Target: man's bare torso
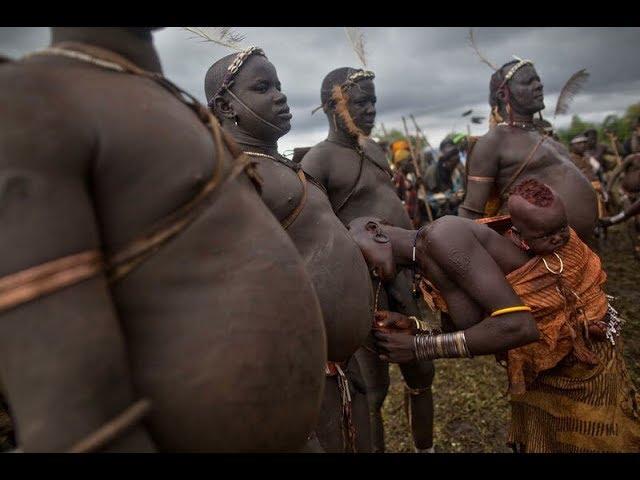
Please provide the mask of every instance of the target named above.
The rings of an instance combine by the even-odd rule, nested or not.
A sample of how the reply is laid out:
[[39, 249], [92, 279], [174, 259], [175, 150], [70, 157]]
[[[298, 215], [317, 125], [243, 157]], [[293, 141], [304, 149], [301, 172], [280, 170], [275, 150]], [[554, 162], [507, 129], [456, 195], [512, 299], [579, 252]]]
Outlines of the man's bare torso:
[[[307, 196], [303, 209], [287, 230], [303, 259], [307, 272], [312, 280], [322, 308], [328, 343], [328, 358], [332, 361], [346, 361], [363, 342], [370, 329], [373, 316], [373, 302], [367, 266], [357, 246], [350, 237], [346, 228], [336, 216], [324, 191], [311, 180], [307, 179]], [[303, 188], [299, 177], [290, 167], [269, 159], [260, 158], [257, 171], [263, 179], [262, 198], [279, 221], [283, 220], [299, 205], [302, 198]]]
[[[302, 163], [307, 170], [324, 184], [328, 191], [330, 200], [337, 212], [338, 217], [346, 224], [355, 218], [363, 216], [374, 216], [401, 228], [411, 228], [411, 222], [395, 190], [382, 148], [368, 140], [364, 150], [367, 157], [363, 161], [361, 178], [357, 182], [361, 159], [356, 150], [332, 142], [324, 141], [312, 148], [304, 157]], [[352, 190], [353, 192], [345, 204], [341, 205]]]
[[[548, 185], [558, 193], [565, 203], [570, 224], [582, 238], [591, 238], [597, 216], [597, 197], [590, 183], [571, 162], [568, 151], [563, 145], [547, 136], [537, 149], [527, 167], [509, 187], [528, 177], [534, 178]], [[479, 139], [471, 155], [469, 170], [470, 175], [495, 177], [498, 190], [502, 191], [522, 164], [528, 157], [541, 137], [539, 133], [506, 126], [498, 126]], [[472, 185], [470, 185], [468, 195], [469, 199], [473, 198]]]
[[[218, 451], [279, 450], [301, 446], [317, 412], [310, 398], [319, 398], [325, 354], [319, 305], [296, 249], [262, 203], [247, 177], [243, 175], [223, 186], [216, 200], [192, 225], [108, 291], [104, 279], [94, 279], [49, 298], [40, 299], [6, 314], [1, 335], [11, 332], [6, 325], [24, 315], [35, 317], [50, 308], [50, 300], [76, 306], [80, 311], [93, 308], [83, 300], [83, 291], [104, 290], [116, 309], [126, 341], [135, 390], [154, 401], [148, 427], [156, 444], [163, 450]], [[20, 189], [2, 188], [3, 249], [13, 254], [3, 256], [0, 271], [2, 276], [57, 257], [96, 247], [113, 252], [194, 197], [213, 172], [216, 160], [211, 136], [192, 111], [152, 81], [56, 58], [40, 58], [2, 67], [0, 82], [14, 120], [28, 128], [4, 133], [5, 137], [23, 136], [14, 151], [3, 154], [3, 185], [20, 185]], [[29, 235], [23, 221], [31, 205], [39, 206], [50, 198], [55, 206], [43, 217], [32, 215], [27, 224], [48, 231], [50, 247], [41, 259], [30, 256], [29, 242], [42, 242], [43, 238]], [[67, 392], [62, 389], [46, 395], [52, 408]], [[29, 398], [9, 398], [13, 404], [31, 408]], [[75, 235], [76, 226], [91, 226], [87, 234]], [[25, 376], [38, 366], [26, 365]], [[32, 426], [24, 423], [19, 426], [28, 432]]]
[[471, 220], [453, 216], [445, 216], [432, 223], [419, 234], [417, 242], [417, 257], [421, 272], [445, 295], [451, 316], [458, 331], [468, 328], [484, 318], [486, 312], [475, 299], [489, 297], [493, 300], [500, 297], [499, 289], [509, 288], [504, 281], [505, 276], [526, 263], [531, 258], [507, 238], [487, 227]]

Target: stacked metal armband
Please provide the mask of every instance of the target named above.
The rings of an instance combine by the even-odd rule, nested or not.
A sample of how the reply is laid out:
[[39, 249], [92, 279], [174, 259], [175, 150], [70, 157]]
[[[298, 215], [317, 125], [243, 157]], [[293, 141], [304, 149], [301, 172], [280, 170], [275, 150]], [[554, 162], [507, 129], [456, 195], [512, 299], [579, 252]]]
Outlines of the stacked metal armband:
[[414, 335], [414, 347], [416, 354], [417, 360], [424, 360], [440, 358], [471, 358], [472, 356], [469, 352], [467, 346], [464, 332], [460, 331], [459, 332], [440, 334], [427, 333]]

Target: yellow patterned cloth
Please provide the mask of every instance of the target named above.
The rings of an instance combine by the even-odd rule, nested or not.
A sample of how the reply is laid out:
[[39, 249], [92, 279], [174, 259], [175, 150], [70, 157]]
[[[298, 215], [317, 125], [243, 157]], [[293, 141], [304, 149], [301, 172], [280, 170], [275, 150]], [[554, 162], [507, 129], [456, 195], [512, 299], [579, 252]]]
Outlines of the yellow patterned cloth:
[[561, 275], [554, 275], [548, 270], [542, 257], [537, 256], [505, 277], [525, 305], [529, 306], [541, 336], [540, 340], [506, 352], [510, 394], [520, 394], [526, 390], [540, 372], [551, 369], [569, 355], [586, 364], [597, 365], [597, 360], [591, 350], [588, 335], [589, 327], [605, 318], [608, 302], [603, 286], [606, 280], [606, 274], [602, 269], [599, 257], [580, 240], [572, 228], [569, 241], [555, 253], [559, 256], [550, 255], [545, 258], [555, 271], [560, 269], [558, 257], [563, 261], [563, 271]]
[[555, 453], [640, 452], [640, 415], [639, 404], [640, 398], [629, 377], [622, 354], [622, 339], [618, 336], [615, 347], [608, 341], [594, 342], [593, 351], [598, 358], [598, 364], [594, 369], [579, 361], [563, 362], [554, 368], [540, 374], [523, 395], [511, 395], [512, 412], [508, 443], [518, 446], [518, 450], [529, 453]]

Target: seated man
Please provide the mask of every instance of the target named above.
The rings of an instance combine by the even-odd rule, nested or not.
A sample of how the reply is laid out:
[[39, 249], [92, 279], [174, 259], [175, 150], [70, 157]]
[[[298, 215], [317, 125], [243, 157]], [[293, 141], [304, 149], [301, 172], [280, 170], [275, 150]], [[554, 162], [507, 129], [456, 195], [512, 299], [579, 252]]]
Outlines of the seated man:
[[593, 182], [598, 180], [597, 174], [596, 174], [600, 166], [596, 159], [588, 155], [587, 154], [587, 146], [588, 140], [586, 136], [582, 135], [577, 135], [570, 141], [570, 158], [574, 164], [588, 180]]
[[[532, 179], [518, 184], [508, 199], [513, 225], [506, 236], [469, 220], [456, 217], [444, 217], [416, 233], [384, 225], [372, 218], [355, 219], [349, 226], [368, 262], [384, 278], [393, 277], [396, 265], [414, 265], [429, 281], [422, 284], [425, 300], [432, 301], [450, 315], [449, 334], [416, 334], [421, 325], [417, 320], [407, 336], [411, 322], [396, 313], [378, 315], [377, 347], [383, 359], [394, 362], [493, 354], [506, 361], [512, 408], [509, 442], [516, 451], [531, 452], [631, 452], [640, 449], [640, 412], [637, 392], [629, 380], [621, 353], [620, 323], [603, 290], [606, 277], [598, 257], [583, 243], [569, 226], [563, 202], [550, 188]], [[406, 332], [388, 332], [389, 328]]]

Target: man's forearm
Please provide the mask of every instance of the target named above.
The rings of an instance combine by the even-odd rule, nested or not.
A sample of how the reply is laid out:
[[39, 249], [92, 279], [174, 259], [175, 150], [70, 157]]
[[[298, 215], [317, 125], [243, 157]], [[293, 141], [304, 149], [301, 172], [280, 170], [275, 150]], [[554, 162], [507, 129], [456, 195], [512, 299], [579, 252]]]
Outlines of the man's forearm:
[[475, 176], [469, 175], [467, 179], [467, 190], [465, 198], [463, 202], [459, 207], [459, 216], [472, 219], [479, 218], [484, 216], [485, 205], [489, 197], [494, 181], [493, 177]]
[[632, 217], [636, 215], [640, 214], [640, 200], [639, 200], [635, 202], [629, 207], [629, 208], [624, 211], [625, 217], [625, 219], [628, 218]]
[[514, 313], [496, 318], [489, 317], [477, 324], [465, 330], [451, 333], [432, 335], [428, 333], [419, 333], [415, 341], [415, 351], [417, 359], [455, 358], [462, 358], [480, 355], [494, 354], [531, 343], [540, 337], [531, 315], [527, 313]]
[[468, 205], [467, 206], [466, 202], [458, 206], [459, 211], [458, 215], [463, 218], [467, 218], [472, 219], [480, 218], [484, 216], [484, 210], [475, 208]]

